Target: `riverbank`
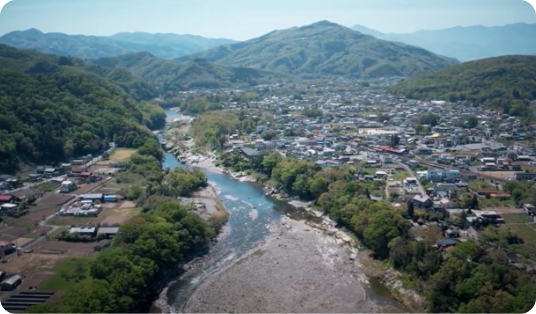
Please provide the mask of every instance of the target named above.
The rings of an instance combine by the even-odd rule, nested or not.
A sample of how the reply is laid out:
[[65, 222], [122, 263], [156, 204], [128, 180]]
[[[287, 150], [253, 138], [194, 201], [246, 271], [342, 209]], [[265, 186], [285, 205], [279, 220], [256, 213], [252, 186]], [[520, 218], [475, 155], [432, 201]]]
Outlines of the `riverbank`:
[[218, 192], [213, 184], [209, 182], [208, 186], [198, 191], [194, 192], [191, 196], [178, 198], [179, 202], [184, 205], [188, 205], [193, 204], [193, 208], [192, 211], [196, 213], [201, 218], [211, 223], [216, 227], [222, 227], [226, 222], [230, 214], [226, 209], [224, 204], [219, 198]]
[[[271, 235], [259, 246], [234, 263], [212, 275], [196, 289], [183, 307], [184, 312], [314, 312], [357, 312], [366, 313], [381, 312], [387, 309], [371, 298], [366, 288], [368, 280], [360, 270], [355, 250], [348, 246], [341, 246], [338, 239], [308, 225], [302, 221], [296, 221], [283, 217], [282, 221], [270, 227]], [[397, 308], [387, 308], [392, 311]]]

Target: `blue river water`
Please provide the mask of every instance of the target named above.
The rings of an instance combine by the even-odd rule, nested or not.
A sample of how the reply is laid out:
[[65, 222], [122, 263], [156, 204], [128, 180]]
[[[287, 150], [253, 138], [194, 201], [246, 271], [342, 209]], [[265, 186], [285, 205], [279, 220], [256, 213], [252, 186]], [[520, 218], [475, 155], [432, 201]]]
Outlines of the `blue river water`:
[[[307, 218], [307, 214], [297, 210], [285, 202], [266, 196], [260, 185], [248, 182], [239, 182], [228, 174], [216, 173], [201, 169], [207, 176], [209, 183], [215, 186], [220, 198], [230, 213], [229, 219], [217, 241], [210, 249], [209, 253], [201, 258], [201, 264], [192, 271], [188, 272], [176, 282], [169, 287], [166, 295], [167, 299], [168, 310], [172, 312], [180, 312], [182, 306], [190, 295], [201, 282], [217, 270], [232, 262], [254, 247], [269, 234], [268, 225], [281, 219], [281, 215], [286, 214], [294, 218]], [[191, 168], [179, 161], [172, 154], [166, 153], [163, 168]], [[166, 110], [168, 117], [178, 116], [175, 112]], [[253, 211], [257, 217], [252, 219]]]

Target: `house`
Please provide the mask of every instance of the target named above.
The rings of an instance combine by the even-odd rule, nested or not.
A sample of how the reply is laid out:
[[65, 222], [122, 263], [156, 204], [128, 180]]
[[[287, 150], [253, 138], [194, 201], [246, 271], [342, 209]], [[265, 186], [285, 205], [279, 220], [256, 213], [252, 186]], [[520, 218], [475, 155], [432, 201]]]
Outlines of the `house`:
[[14, 275], [4, 280], [0, 285], [1, 290], [6, 291], [11, 291], [15, 289], [16, 287], [20, 285], [22, 281], [22, 277], [19, 275]]
[[16, 251], [16, 247], [14, 243], [7, 242], [5, 241], [1, 241], [0, 244], [0, 254], [6, 254], [4, 255], [10, 254]]
[[0, 204], [13, 203], [17, 203], [21, 201], [21, 199], [16, 196], [9, 194], [3, 194], [5, 195], [0, 195]]
[[94, 237], [96, 234], [97, 228], [89, 226], [84, 226], [80, 227], [74, 227], [69, 230], [69, 234], [76, 234], [86, 236]]
[[433, 204], [433, 202], [431, 198], [426, 195], [415, 195], [412, 200], [413, 204], [418, 207], [421, 208], [431, 208]]
[[250, 148], [242, 147], [240, 149], [239, 147], [239, 152], [243, 154], [246, 158], [250, 158], [259, 156], [259, 152]]
[[7, 203], [6, 204], [2, 204], [0, 207], [0, 215], [11, 215], [17, 211], [17, 204]]
[[54, 168], [45, 168], [44, 171], [44, 176], [47, 177], [52, 177], [58, 174], [58, 171]]
[[536, 173], [516, 173], [515, 176], [515, 180], [518, 181], [536, 181]]
[[536, 211], [536, 207], [534, 205], [530, 204], [524, 204], [523, 206], [523, 210], [528, 213], [535, 213]]
[[437, 246], [444, 249], [448, 247], [455, 246], [460, 243], [461, 243], [461, 241], [457, 239], [453, 239], [447, 238], [448, 239], [443, 239], [439, 240], [436, 242]]
[[60, 188], [60, 193], [68, 193], [77, 189], [77, 186], [72, 182], [74, 181], [63, 181]]
[[266, 125], [260, 125], [256, 127], [256, 130], [257, 134], [262, 133], [264, 131], [268, 130], [268, 126]]

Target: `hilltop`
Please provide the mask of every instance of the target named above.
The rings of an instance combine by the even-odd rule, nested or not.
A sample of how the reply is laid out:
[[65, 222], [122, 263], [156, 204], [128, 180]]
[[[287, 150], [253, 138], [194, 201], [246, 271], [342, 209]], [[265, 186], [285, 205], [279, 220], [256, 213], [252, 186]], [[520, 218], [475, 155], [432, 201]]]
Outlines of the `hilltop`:
[[[65, 161], [72, 156], [101, 152], [111, 142], [115, 142], [118, 146], [137, 147], [143, 144], [146, 139], [152, 136], [149, 128], [161, 127], [165, 122], [165, 115], [162, 109], [150, 104], [137, 102], [129, 93], [144, 98], [155, 92], [149, 86], [126, 71], [117, 71], [98, 67], [73, 58], [53, 56], [30, 51], [22, 51], [0, 44], [0, 126], [0, 173], [5, 172], [11, 173], [17, 170], [21, 163], [55, 163]], [[142, 87], [148, 88], [145, 92]]]
[[401, 76], [411, 76], [443, 68], [458, 63], [456, 60], [437, 55], [418, 47], [380, 40], [328, 21], [322, 21], [306, 26], [274, 31], [260, 37], [243, 42], [229, 45], [223, 45], [209, 50], [178, 58], [177, 61], [188, 61], [198, 58], [222, 65], [248, 67], [286, 73], [299, 74], [305, 77], [316, 75], [344, 75], [360, 77]]
[[213, 64], [204, 60], [199, 59], [195, 59], [186, 63], [161, 59], [145, 52], [140, 52], [112, 57], [102, 58], [91, 60], [92, 63], [109, 68], [122, 69], [126, 69], [138, 77], [156, 87], [163, 92], [176, 89], [199, 88], [214, 88], [236, 86], [253, 86], [263, 82], [269, 82], [288, 75], [277, 74], [251, 68], [237, 67], [231, 67]]
[[488, 27], [479, 25], [466, 27], [459, 26], [451, 28], [436, 30], [423, 30], [411, 33], [399, 34], [391, 33], [387, 34], [366, 27], [361, 25], [356, 25], [351, 28], [365, 34], [371, 35], [379, 39], [402, 42], [406, 44], [418, 46], [438, 54], [456, 58], [462, 61], [467, 61], [487, 58], [505, 55], [536, 55], [536, 24], [517, 23], [501, 26]]
[[467, 100], [494, 108], [500, 108], [506, 113], [519, 116], [526, 116], [530, 115], [528, 103], [536, 98], [536, 56], [504, 56], [468, 62], [406, 80], [390, 88], [391, 92], [400, 95], [405, 95], [411, 98], [427, 100], [438, 99], [453, 101]]
[[0, 43], [21, 49], [30, 49], [44, 53], [83, 58], [96, 58], [108, 56], [114, 56], [127, 53], [145, 51], [162, 58], [171, 59], [207, 49], [223, 44], [235, 43], [236, 41], [225, 39], [214, 39], [191, 35], [135, 33], [119, 33], [112, 36], [101, 36], [69, 35], [61, 33], [43, 33], [35, 28], [23, 31], [15, 31], [0, 37]]

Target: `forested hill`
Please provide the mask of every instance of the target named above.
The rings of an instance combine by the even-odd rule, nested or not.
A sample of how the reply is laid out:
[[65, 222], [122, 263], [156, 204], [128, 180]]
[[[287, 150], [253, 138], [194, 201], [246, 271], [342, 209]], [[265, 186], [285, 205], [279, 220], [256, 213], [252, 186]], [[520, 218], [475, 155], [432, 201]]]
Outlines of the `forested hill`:
[[222, 66], [198, 59], [185, 63], [161, 59], [146, 52], [140, 52], [138, 53], [126, 54], [114, 57], [108, 57], [90, 60], [93, 63], [105, 67], [116, 69], [127, 69], [138, 77], [153, 85], [163, 92], [171, 90], [178, 90], [192, 88], [215, 88], [235, 86], [252, 86], [260, 84], [273, 82], [290, 76], [286, 74], [276, 73], [250, 68]]
[[[113, 72], [108, 69], [101, 69], [77, 59], [47, 55], [34, 52], [22, 51], [6, 46], [0, 45], [0, 173], [14, 173], [22, 163], [54, 163], [65, 161], [72, 156], [100, 152], [110, 142], [116, 142], [118, 146], [137, 147], [152, 135], [148, 127], [160, 127], [165, 121], [165, 115], [161, 109], [155, 106], [135, 101], [125, 90], [125, 86], [131, 88], [127, 73]], [[126, 85], [121, 87], [121, 81]], [[93, 69], [94, 73], [86, 69]]]
[[222, 65], [249, 67], [286, 73], [299, 74], [305, 77], [309, 77], [321, 75], [344, 75], [361, 77], [412, 76], [439, 69], [458, 63], [455, 59], [440, 56], [418, 47], [404, 44], [380, 40], [374, 37], [357, 32], [337, 24], [326, 21], [322, 21], [306, 26], [274, 31], [260, 37], [243, 42], [216, 47], [209, 50], [178, 58], [177, 61], [188, 61], [199, 58]]
[[467, 100], [493, 108], [502, 109], [505, 113], [518, 116], [528, 116], [532, 114], [529, 103], [536, 99], [536, 56], [503, 56], [464, 63], [406, 80], [390, 88], [391, 92], [400, 95], [404, 95], [410, 98], [426, 100], [443, 100], [454, 101]]

